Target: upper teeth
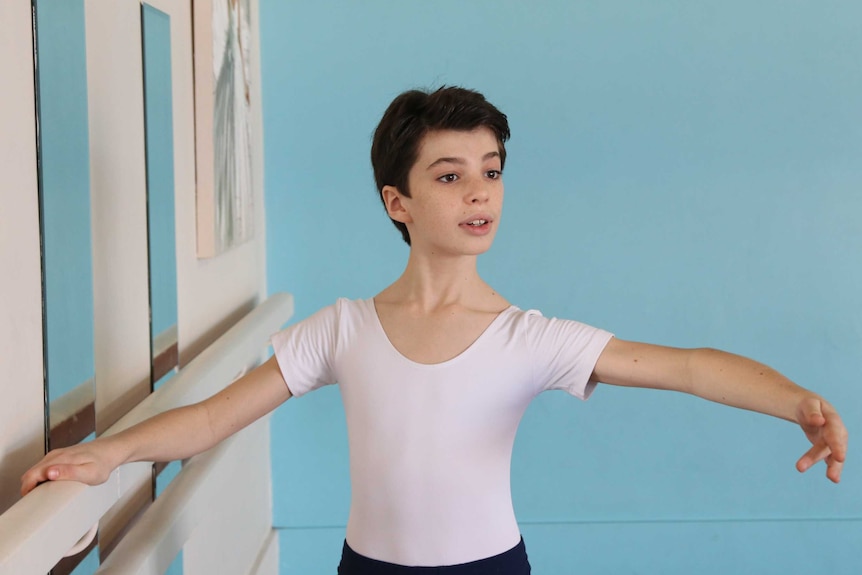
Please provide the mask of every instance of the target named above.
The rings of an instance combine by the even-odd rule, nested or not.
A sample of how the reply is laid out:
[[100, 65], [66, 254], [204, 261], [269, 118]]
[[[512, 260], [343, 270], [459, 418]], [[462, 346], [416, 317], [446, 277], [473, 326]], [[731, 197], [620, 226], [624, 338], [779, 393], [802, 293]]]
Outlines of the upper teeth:
[[468, 222], [468, 225], [478, 226], [487, 223], [485, 219], [478, 219], [480, 220], [475, 220]]

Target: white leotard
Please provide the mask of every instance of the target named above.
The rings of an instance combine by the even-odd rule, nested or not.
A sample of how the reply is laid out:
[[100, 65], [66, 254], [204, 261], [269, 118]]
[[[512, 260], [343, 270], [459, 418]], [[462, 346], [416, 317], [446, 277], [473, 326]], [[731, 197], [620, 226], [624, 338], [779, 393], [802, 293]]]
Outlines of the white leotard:
[[531, 400], [543, 390], [560, 389], [585, 400], [596, 385], [589, 381], [594, 365], [612, 334], [577, 322], [543, 317], [537, 310], [523, 311], [513, 306], [502, 312], [470, 347], [456, 357], [440, 364], [419, 364], [404, 357], [390, 343], [378, 319], [373, 300], [341, 300], [272, 337], [273, 348], [286, 383], [294, 396], [300, 396], [320, 386], [339, 382], [348, 424], [352, 497], [346, 537], [349, 545], [361, 555], [388, 562], [412, 566], [454, 565], [496, 555], [516, 545], [520, 539], [510, 494], [510, 462], [517, 425]]

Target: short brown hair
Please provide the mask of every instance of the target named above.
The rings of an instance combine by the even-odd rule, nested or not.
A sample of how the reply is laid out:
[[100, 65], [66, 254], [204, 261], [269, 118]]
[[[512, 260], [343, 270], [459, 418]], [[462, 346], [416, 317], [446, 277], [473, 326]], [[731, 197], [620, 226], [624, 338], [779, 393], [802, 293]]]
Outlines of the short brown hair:
[[[482, 127], [490, 128], [497, 137], [502, 170], [506, 158], [505, 143], [510, 137], [507, 117], [494, 106], [479, 92], [459, 87], [444, 86], [432, 92], [415, 89], [404, 92], [395, 98], [385, 112], [374, 133], [371, 151], [371, 160], [378, 192], [383, 202], [382, 188], [387, 185], [394, 186], [405, 196], [410, 197], [408, 182], [409, 173], [417, 159], [421, 141], [428, 132], [439, 130], [453, 130], [468, 131]], [[410, 237], [405, 224], [393, 220], [394, 225], [399, 229], [405, 242], [410, 245]]]

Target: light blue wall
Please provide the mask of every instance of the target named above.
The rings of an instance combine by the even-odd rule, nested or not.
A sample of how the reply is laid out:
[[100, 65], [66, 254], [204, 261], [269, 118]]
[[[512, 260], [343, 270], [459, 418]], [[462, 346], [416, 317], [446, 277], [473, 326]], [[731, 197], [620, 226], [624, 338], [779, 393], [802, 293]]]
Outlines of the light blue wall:
[[[513, 133], [505, 177], [507, 196], [503, 225], [494, 249], [480, 263], [485, 278], [516, 305], [600, 325], [625, 338], [679, 346], [712, 346], [755, 357], [829, 397], [841, 409], [852, 432], [862, 427], [862, 395], [858, 390], [862, 344], [862, 80], [859, 2], [575, 2], [427, 1], [309, 2], [260, 0], [269, 292], [288, 290], [296, 296], [297, 321], [340, 296], [371, 297], [401, 273], [407, 252], [377, 200], [368, 157], [371, 133], [390, 99], [407, 87], [458, 84], [480, 89], [509, 116]], [[825, 481], [821, 468], [801, 476], [792, 468], [806, 441], [791, 424], [678, 395], [603, 387], [585, 405], [560, 394], [545, 394], [528, 410], [516, 443], [512, 475], [515, 503], [536, 573], [650, 573], [797, 572], [802, 563], [855, 574], [862, 544], [862, 478], [853, 448], [841, 487]], [[282, 531], [282, 573], [334, 573], [350, 498], [345, 429], [337, 388], [290, 402], [277, 413], [273, 427], [275, 522]]]

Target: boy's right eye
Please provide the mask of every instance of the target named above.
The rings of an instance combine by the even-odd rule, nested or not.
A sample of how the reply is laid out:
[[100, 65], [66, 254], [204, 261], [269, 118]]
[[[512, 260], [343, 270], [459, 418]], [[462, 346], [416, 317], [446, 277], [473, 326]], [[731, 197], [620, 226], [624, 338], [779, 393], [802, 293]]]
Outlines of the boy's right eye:
[[446, 183], [451, 183], [457, 180], [458, 176], [455, 174], [447, 174], [438, 178], [438, 182], [439, 181]]

